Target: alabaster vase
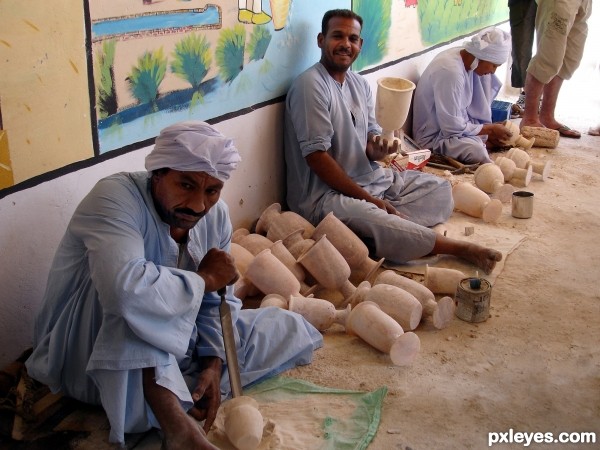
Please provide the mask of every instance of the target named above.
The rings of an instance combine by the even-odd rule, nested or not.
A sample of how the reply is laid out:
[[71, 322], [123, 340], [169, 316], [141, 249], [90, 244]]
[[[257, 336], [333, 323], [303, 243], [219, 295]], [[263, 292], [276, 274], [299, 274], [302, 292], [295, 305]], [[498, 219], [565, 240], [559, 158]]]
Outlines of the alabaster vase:
[[522, 135], [519, 126], [515, 123], [510, 121], [506, 121], [505, 126], [512, 133], [512, 137], [504, 143], [508, 146], [508, 145], [522, 148], [526, 150], [530, 149], [533, 145], [535, 141], [535, 138], [527, 138]]
[[391, 270], [387, 270], [380, 273], [375, 280], [374, 285], [383, 284], [392, 285], [405, 290], [410, 293], [421, 303], [423, 310], [423, 317], [431, 317], [434, 327], [438, 329], [442, 329], [448, 326], [454, 318], [455, 304], [453, 299], [447, 296], [442, 298], [438, 301], [436, 301], [434, 293], [422, 284], [407, 277], [401, 275]]
[[431, 291], [436, 294], [450, 294], [455, 295], [458, 285], [462, 279], [466, 278], [466, 275], [461, 271], [456, 269], [431, 267], [426, 264], [425, 271], [424, 285]]
[[223, 403], [224, 413], [224, 423], [225, 433], [233, 446], [239, 450], [253, 450], [259, 447], [262, 440], [263, 430], [263, 418], [258, 408], [258, 403], [252, 397], [246, 396], [238, 396], [230, 399]]
[[515, 189], [509, 184], [505, 184], [504, 179], [504, 175], [499, 167], [492, 163], [485, 163], [478, 167], [474, 174], [474, 179], [475, 183], [480, 189], [489, 194], [493, 194], [497, 198], [503, 203], [509, 202]]
[[258, 295], [259, 291], [245, 276], [248, 267], [254, 258], [254, 255], [244, 247], [234, 242], [231, 242], [230, 247], [230, 252], [234, 259], [234, 262], [237, 270], [241, 275], [234, 285], [234, 293], [236, 297], [243, 299], [248, 296]]
[[282, 240], [292, 232], [298, 229], [303, 229], [303, 238], [310, 238], [315, 227], [300, 215], [291, 211], [282, 212], [280, 203], [274, 203], [264, 210], [257, 222], [256, 227], [256, 233], [265, 235], [272, 241]]
[[309, 238], [307, 239], [303, 238], [304, 229], [297, 229], [290, 233], [290, 234], [283, 238], [282, 242], [293, 256], [293, 257], [297, 259], [311, 247], [314, 245], [315, 241]]
[[265, 294], [278, 294], [288, 299], [292, 296], [301, 296], [300, 292], [300, 283], [291, 271], [278, 259], [271, 253], [270, 249], [266, 249], [257, 254], [246, 271], [246, 276], [259, 290]]
[[385, 259], [383, 257], [378, 261], [370, 260], [368, 249], [362, 240], [348, 227], [331, 212], [329, 212], [316, 227], [313, 233], [312, 238], [316, 240], [325, 234], [330, 243], [340, 252], [350, 267], [352, 275], [361, 280], [370, 280], [379, 268]]
[[323, 331], [330, 328], [335, 322], [345, 327], [346, 321], [351, 309], [350, 305], [341, 310], [337, 310], [332, 303], [325, 299], [313, 298], [297, 297], [291, 296], [287, 309], [301, 315], [319, 331]]
[[495, 163], [501, 170], [504, 176], [504, 181], [513, 185], [517, 185], [525, 187], [530, 183], [532, 175], [532, 167], [528, 167], [524, 169], [521, 169], [517, 167], [514, 161], [506, 157], [498, 157], [495, 161]]
[[300, 264], [296, 260], [284, 244], [282, 240], [278, 240], [270, 247], [271, 253], [285, 265], [294, 275], [298, 280], [300, 284], [300, 291], [303, 296], [306, 296], [314, 291], [317, 286], [308, 286], [304, 281], [306, 276], [306, 272]]
[[272, 306], [281, 308], [282, 309], [288, 309], [288, 299], [279, 294], [269, 294], [262, 298], [259, 308], [263, 308]]
[[541, 177], [543, 182], [548, 177], [551, 169], [551, 161], [533, 161], [528, 153], [518, 148], [512, 148], [507, 152], [506, 157], [515, 162], [516, 166], [521, 169], [524, 169], [531, 166], [533, 172]]
[[485, 192], [469, 183], [463, 182], [459, 182], [453, 186], [452, 191], [453, 198], [456, 209], [465, 213], [473, 217], [481, 218], [488, 223], [496, 223], [502, 213], [502, 204], [500, 200], [496, 199], [492, 199]]
[[372, 302], [365, 301], [352, 308], [346, 322], [346, 332], [352, 335], [356, 335], [373, 347], [389, 355], [394, 364], [400, 366], [410, 365], [414, 360], [420, 349], [420, 340], [416, 334], [410, 331], [405, 333], [401, 325], [386, 313], [376, 304]]
[[243, 236], [239, 239], [237, 243], [246, 249], [255, 256], [262, 251], [271, 247], [275, 243], [264, 236], [256, 233], [250, 233], [250, 234]]
[[324, 234], [305, 252], [298, 258], [298, 262], [307, 270], [322, 287], [329, 289], [336, 289], [342, 293], [344, 300], [343, 305], [352, 302], [353, 295], [358, 290], [349, 280], [351, 272], [349, 265], [341, 254], [331, 243]]
[[410, 293], [403, 289], [393, 285], [383, 284], [378, 284], [371, 287], [366, 294], [364, 301], [370, 301], [377, 304], [381, 309], [400, 324], [404, 330], [414, 330], [418, 325], [421, 319], [423, 308], [420, 302]]
[[408, 114], [411, 103], [413, 90], [417, 86], [411, 81], [403, 78], [387, 77], [377, 79], [377, 87], [375, 111], [376, 119], [378, 123], [382, 128], [381, 138], [386, 139], [390, 145], [395, 139], [394, 134], [395, 130], [401, 129], [405, 122]]

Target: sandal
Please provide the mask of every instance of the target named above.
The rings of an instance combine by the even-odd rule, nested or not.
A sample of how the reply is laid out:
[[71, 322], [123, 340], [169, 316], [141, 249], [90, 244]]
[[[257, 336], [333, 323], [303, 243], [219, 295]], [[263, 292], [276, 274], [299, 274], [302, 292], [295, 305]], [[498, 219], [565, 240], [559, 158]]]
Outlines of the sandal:
[[559, 127], [555, 129], [560, 133], [560, 136], [577, 139], [581, 137], [581, 133], [565, 125], [562, 125]]

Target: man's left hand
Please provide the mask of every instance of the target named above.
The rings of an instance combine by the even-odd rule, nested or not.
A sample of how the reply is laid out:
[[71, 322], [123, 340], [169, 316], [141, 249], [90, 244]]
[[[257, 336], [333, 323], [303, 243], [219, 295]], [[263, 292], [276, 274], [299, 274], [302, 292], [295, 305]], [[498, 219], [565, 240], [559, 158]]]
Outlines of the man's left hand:
[[205, 421], [203, 428], [206, 434], [208, 433], [216, 417], [217, 412], [221, 402], [220, 384], [222, 368], [222, 360], [217, 357], [204, 357], [202, 363], [202, 368], [197, 380], [196, 386], [192, 393], [192, 397], [194, 405], [188, 413], [198, 421]]
[[399, 141], [395, 138], [391, 144], [385, 139], [384, 139], [379, 135], [373, 135], [369, 134], [367, 141], [367, 145], [366, 152], [368, 158], [372, 161], [381, 161], [388, 155], [396, 153], [399, 151]]

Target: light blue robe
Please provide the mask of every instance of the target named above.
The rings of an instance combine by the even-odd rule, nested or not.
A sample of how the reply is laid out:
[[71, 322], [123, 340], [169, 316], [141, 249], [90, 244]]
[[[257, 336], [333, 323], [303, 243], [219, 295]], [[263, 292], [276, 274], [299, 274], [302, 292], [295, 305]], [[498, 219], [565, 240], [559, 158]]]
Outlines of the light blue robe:
[[[142, 382], [142, 368], [155, 367], [157, 383], [174, 392], [187, 411], [193, 404], [183, 371], [193, 383], [194, 359], [203, 356], [218, 356], [225, 362], [218, 307], [221, 299], [213, 292], [205, 292], [204, 280], [194, 272], [204, 256], [211, 247], [229, 251], [232, 229], [226, 204], [220, 200], [190, 232], [187, 245], [180, 246], [170, 237], [169, 226], [161, 220], [153, 204], [147, 172], [116, 174], [99, 181], [77, 208], [56, 253], [49, 276], [43, 304], [35, 322], [34, 351], [26, 363], [28, 373], [35, 379], [49, 386], [53, 390], [85, 402], [103, 405], [111, 425], [110, 442], [124, 442], [124, 433], [144, 431], [158, 424], [144, 398]], [[231, 307], [243, 386], [312, 360], [312, 351], [322, 345], [322, 335], [299, 315], [276, 308], [241, 310], [241, 302], [228, 287], [227, 300]], [[225, 366], [220, 388], [224, 397], [230, 393], [228, 374]]]
[[421, 148], [428, 148], [433, 152], [448, 156], [467, 164], [491, 162], [485, 143], [488, 137], [476, 135], [481, 131], [483, 124], [491, 123], [491, 105], [502, 85], [498, 78], [493, 74], [479, 76], [472, 70], [466, 71], [460, 53], [461, 48], [451, 48], [437, 55], [423, 72], [417, 84], [413, 102], [413, 138]]
[[[287, 171], [287, 206], [316, 225], [330, 211], [356, 233], [374, 246], [376, 255], [397, 262], [404, 262], [429, 254], [435, 243], [435, 232], [428, 228], [447, 220], [453, 209], [451, 186], [447, 181], [429, 174], [411, 170], [400, 172], [384, 167], [366, 158], [367, 133], [381, 134], [374, 116], [374, 99], [368, 83], [361, 75], [348, 71], [343, 86], [333, 79], [321, 63], [317, 63], [299, 76], [293, 83], [287, 95], [286, 103], [284, 140]], [[333, 190], [312, 171], [304, 158], [315, 151], [326, 151], [354, 181], [372, 195], [390, 201], [408, 220], [389, 214], [369, 202], [345, 196]]]

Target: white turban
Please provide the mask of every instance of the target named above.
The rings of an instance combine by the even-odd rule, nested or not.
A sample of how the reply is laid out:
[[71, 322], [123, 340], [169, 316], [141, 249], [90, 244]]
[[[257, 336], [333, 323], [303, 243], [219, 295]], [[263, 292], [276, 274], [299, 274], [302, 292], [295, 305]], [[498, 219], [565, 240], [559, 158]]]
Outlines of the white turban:
[[500, 29], [491, 27], [483, 30], [473, 37], [470, 41], [466, 41], [463, 46], [467, 51], [480, 60], [488, 61], [496, 65], [500, 65], [506, 62], [511, 52], [511, 39], [510, 34]]
[[185, 121], [164, 128], [156, 139], [154, 148], [145, 160], [145, 166], [148, 172], [158, 169], [165, 168], [181, 171], [193, 171], [204, 172], [222, 181], [228, 180], [231, 172], [237, 168], [237, 164], [241, 159], [232, 139], [227, 138], [209, 124], [199, 121]]

